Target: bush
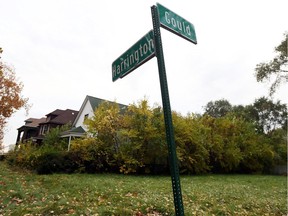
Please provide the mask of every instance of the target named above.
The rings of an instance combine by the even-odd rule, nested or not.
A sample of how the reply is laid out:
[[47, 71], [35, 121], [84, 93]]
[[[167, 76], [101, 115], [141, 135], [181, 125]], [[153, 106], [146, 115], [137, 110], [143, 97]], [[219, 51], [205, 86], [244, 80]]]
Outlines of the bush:
[[37, 158], [37, 162], [36, 171], [39, 174], [44, 174], [63, 173], [72, 173], [76, 171], [78, 167], [76, 163], [73, 161], [71, 156], [68, 152], [50, 151], [51, 152], [46, 152]]
[[14, 165], [27, 169], [33, 169], [35, 166], [35, 160], [37, 157], [37, 147], [31, 142], [24, 143], [22, 143], [15, 147], [15, 149], [8, 152], [6, 159], [6, 160], [10, 165]]
[[[83, 173], [118, 172], [126, 174], [132, 173], [143, 174], [141, 173], [166, 174], [168, 169], [168, 153], [165, 135], [165, 129], [163, 111], [160, 107], [149, 107], [147, 99], [136, 104], [130, 105], [123, 115], [117, 107], [106, 103], [96, 109], [94, 118], [86, 120], [89, 134], [94, 135], [94, 137], [78, 139], [72, 141], [70, 151], [66, 152], [67, 143], [59, 137], [61, 132], [60, 128], [52, 129], [45, 139], [42, 146], [36, 146], [31, 143], [26, 143], [7, 154], [7, 162], [28, 169], [36, 170], [38, 174], [79, 172]], [[206, 115], [189, 114], [185, 116], [173, 111], [173, 121], [177, 154], [179, 161], [180, 172], [185, 174], [220, 173], [257, 173], [268, 172], [276, 165], [286, 164], [287, 158], [287, 136], [286, 131], [283, 127], [266, 134], [257, 133], [254, 124], [241, 116], [229, 113], [217, 118]]]
[[37, 161], [37, 165], [36, 170], [38, 174], [50, 174], [62, 171], [63, 169], [62, 164], [63, 166], [63, 159], [62, 155], [58, 152], [52, 152], [48, 153], [48, 152], [38, 157]]
[[116, 169], [115, 158], [114, 160], [113, 150], [106, 145], [97, 138], [87, 138], [83, 139], [79, 139], [75, 141], [71, 144], [71, 149], [69, 153], [69, 158], [73, 159], [74, 162], [77, 166], [79, 172], [96, 173], [102, 172], [115, 171]]
[[52, 147], [56, 150], [62, 151], [67, 149], [67, 140], [62, 138], [61, 137], [61, 133], [70, 129], [72, 127], [68, 124], [61, 127], [58, 126], [58, 127], [50, 129], [48, 134], [46, 134], [43, 140], [43, 146]]

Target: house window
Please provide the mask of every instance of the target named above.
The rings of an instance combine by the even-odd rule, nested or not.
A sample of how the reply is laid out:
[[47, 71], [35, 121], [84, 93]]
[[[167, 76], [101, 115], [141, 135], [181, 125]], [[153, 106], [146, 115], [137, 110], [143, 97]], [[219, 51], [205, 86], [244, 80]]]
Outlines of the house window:
[[87, 118], [88, 119], [89, 114], [85, 114], [84, 117], [84, 122]]
[[47, 125], [43, 125], [42, 134], [43, 135], [45, 135], [48, 131], [48, 126]]

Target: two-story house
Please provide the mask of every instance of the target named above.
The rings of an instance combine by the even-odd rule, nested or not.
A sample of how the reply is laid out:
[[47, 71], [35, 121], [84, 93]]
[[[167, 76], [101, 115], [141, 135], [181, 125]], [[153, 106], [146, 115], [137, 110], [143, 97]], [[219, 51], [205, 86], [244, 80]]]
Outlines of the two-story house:
[[18, 130], [18, 134], [16, 144], [22, 143], [28, 140], [31, 140], [36, 143], [40, 144], [45, 136], [52, 128], [61, 127], [68, 124], [72, 125], [78, 113], [78, 111], [69, 109], [64, 110], [56, 109], [56, 110], [46, 115], [46, 117], [38, 119], [36, 118], [30, 118], [26, 120], [25, 121], [25, 125], [24, 125], [16, 130]]
[[[25, 123], [26, 124], [17, 129], [18, 131], [17, 139], [16, 142], [16, 146], [18, 143], [22, 143], [28, 140], [33, 139], [33, 138], [38, 136], [39, 132], [39, 124], [46, 121], [46, 118], [44, 117], [39, 119], [35, 118], [30, 118], [24, 121]], [[35, 142], [37, 141], [35, 140], [34, 140]]]
[[[67, 137], [69, 138], [68, 149], [68, 151], [70, 147], [70, 143], [72, 138], [81, 137], [85, 135], [87, 131], [87, 128], [84, 123], [85, 119], [94, 116], [94, 112], [99, 105], [104, 102], [115, 103], [110, 101], [94, 97], [87, 95], [84, 100], [82, 104], [78, 114], [73, 123], [71, 130], [64, 132], [61, 137]], [[122, 104], [117, 103], [119, 106], [120, 110], [123, 110], [127, 108], [127, 106]]]

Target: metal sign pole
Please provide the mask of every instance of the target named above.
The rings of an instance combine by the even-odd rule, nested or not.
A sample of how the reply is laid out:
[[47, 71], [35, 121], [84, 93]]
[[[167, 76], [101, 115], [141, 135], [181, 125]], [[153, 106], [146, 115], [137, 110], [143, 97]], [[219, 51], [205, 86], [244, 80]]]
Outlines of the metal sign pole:
[[173, 196], [174, 198], [175, 214], [178, 216], [184, 216], [184, 210], [182, 198], [181, 188], [180, 181], [178, 164], [177, 160], [176, 149], [172, 119], [171, 109], [170, 104], [168, 88], [166, 73], [164, 58], [160, 28], [160, 24], [158, 11], [156, 5], [151, 7], [153, 25], [154, 43], [155, 47], [158, 66], [160, 83], [164, 115], [166, 132], [166, 138], [168, 146], [169, 162], [172, 181]]

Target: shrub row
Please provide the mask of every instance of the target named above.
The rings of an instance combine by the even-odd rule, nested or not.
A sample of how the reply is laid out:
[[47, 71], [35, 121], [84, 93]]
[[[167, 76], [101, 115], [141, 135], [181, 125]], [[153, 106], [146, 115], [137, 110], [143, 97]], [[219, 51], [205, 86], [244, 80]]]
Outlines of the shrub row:
[[[67, 173], [78, 172], [95, 173], [100, 172], [145, 173], [165, 174], [169, 172], [167, 143], [166, 145], [163, 111], [160, 107], [150, 108], [148, 102], [144, 100], [137, 105], [130, 105], [125, 113], [120, 113], [119, 107], [114, 104], [104, 103], [96, 109], [93, 117], [85, 122], [88, 129], [89, 137], [74, 140], [71, 144], [70, 151], [64, 150], [67, 145], [63, 140], [59, 139], [60, 130], [52, 131], [44, 142], [42, 146], [38, 147], [28, 143], [22, 144], [20, 148], [8, 154], [7, 158], [8, 162], [25, 168], [35, 170], [41, 174], [62, 172]], [[185, 174], [220, 173], [254, 173], [269, 172], [274, 165], [286, 164], [287, 158], [287, 146], [285, 138], [287, 134], [284, 128], [275, 129], [268, 134], [260, 133], [255, 130], [255, 124], [235, 115], [231, 114], [216, 118], [208, 115], [203, 116], [191, 114], [184, 116], [173, 111], [173, 122], [180, 172]]]
[[22, 168], [36, 171], [39, 174], [66, 173], [92, 173], [108, 171], [112, 171], [106, 162], [107, 160], [105, 153], [99, 151], [94, 147], [97, 145], [90, 145], [87, 149], [87, 146], [83, 146], [72, 151], [65, 151], [52, 148], [48, 146], [44, 146], [38, 147], [31, 143], [26, 143], [21, 145], [21, 148], [9, 152], [6, 157], [6, 161], [11, 165], [15, 165]]

